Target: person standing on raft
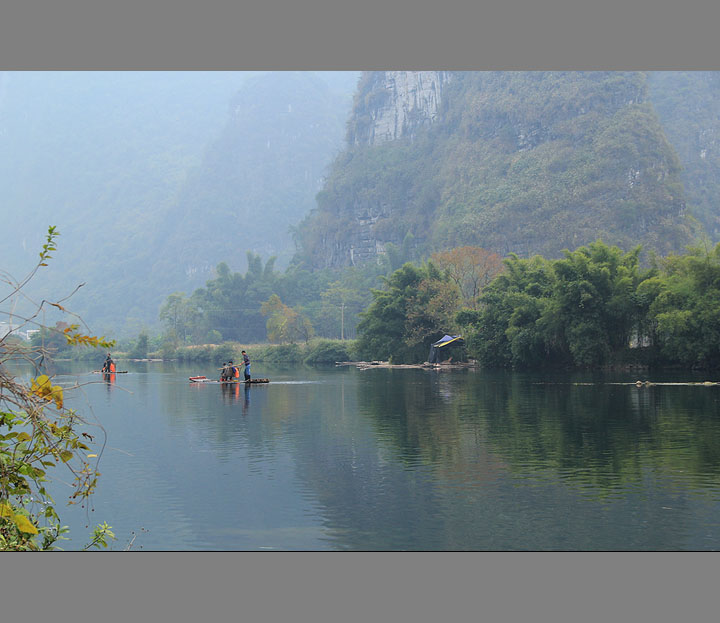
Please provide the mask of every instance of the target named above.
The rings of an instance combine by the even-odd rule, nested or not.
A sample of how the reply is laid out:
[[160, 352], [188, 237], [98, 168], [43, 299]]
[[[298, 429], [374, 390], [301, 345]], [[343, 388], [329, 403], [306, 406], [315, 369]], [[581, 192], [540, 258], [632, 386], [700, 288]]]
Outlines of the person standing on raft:
[[104, 363], [101, 369], [101, 372], [106, 373], [114, 373], [116, 370], [115, 364], [111, 357], [111, 353], [108, 353]]
[[251, 382], [250, 367], [250, 360], [244, 349], [242, 352], [244, 367], [244, 378], [245, 382]]

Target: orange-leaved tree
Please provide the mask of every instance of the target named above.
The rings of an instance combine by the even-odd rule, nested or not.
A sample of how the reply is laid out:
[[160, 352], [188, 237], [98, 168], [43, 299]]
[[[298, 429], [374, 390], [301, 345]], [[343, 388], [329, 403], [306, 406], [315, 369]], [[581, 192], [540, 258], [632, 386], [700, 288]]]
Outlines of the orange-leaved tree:
[[440, 269], [445, 271], [451, 280], [459, 287], [463, 297], [464, 305], [472, 309], [477, 309], [480, 295], [484, 287], [490, 283], [503, 269], [503, 262], [498, 254], [479, 247], [471, 246], [464, 246], [445, 251], [432, 254], [432, 259]]

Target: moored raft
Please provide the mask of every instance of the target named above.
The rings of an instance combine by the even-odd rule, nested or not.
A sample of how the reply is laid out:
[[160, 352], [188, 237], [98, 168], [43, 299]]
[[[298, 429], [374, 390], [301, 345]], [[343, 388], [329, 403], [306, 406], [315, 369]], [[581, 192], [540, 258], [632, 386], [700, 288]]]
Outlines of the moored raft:
[[[576, 385], [620, 385], [642, 387], [665, 386], [686, 386], [709, 387], [720, 386], [720, 382], [711, 381], [695, 382], [656, 382], [645, 380], [639, 380], [632, 382], [609, 382], [605, 383], [585, 382], [576, 382], [571, 384]], [[534, 383], [537, 384], [550, 384], [548, 383]]]

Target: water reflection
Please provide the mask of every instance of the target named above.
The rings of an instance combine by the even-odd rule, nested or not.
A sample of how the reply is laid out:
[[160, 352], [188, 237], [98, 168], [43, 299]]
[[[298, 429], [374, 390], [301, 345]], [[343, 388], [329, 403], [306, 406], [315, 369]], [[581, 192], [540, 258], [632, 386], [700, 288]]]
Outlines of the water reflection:
[[[717, 388], [679, 387], [640, 388], [605, 384], [577, 385], [570, 382], [545, 383], [529, 375], [479, 374], [448, 374], [440, 378], [418, 370], [402, 381], [403, 370], [387, 375], [367, 377], [367, 387], [360, 386], [360, 408], [408, 469], [419, 464], [433, 468], [425, 487], [439, 493], [442, 503], [433, 502], [432, 508], [414, 509], [433, 519], [442, 514], [444, 535], [425, 541], [426, 547], [526, 549], [681, 549], [695, 542], [692, 527], [704, 499], [717, 509], [720, 436]], [[704, 542], [718, 546], [717, 525]]]
[[591, 488], [597, 494], [612, 493], [642, 479], [646, 469], [682, 476], [683, 481], [698, 484], [716, 480], [720, 472], [720, 421], [718, 388], [680, 387], [637, 387], [604, 384], [541, 383], [529, 375], [489, 375], [467, 374], [457, 377], [447, 374], [442, 380], [419, 371], [417, 377], [400, 382], [389, 374], [385, 378], [367, 379], [371, 387], [360, 387], [360, 410], [371, 418], [380, 438], [389, 440], [398, 456], [409, 462], [432, 464], [451, 474], [469, 474], [463, 464], [483, 458], [498, 469], [520, 474], [540, 472]]
[[270, 385], [208, 385], [187, 383], [194, 370], [168, 365], [135, 370], [107, 387], [107, 400], [100, 416], [108, 431], [109, 445], [119, 450], [105, 453], [95, 513], [121, 533], [145, 527], [144, 549], [445, 549], [717, 549], [720, 545], [718, 490], [720, 481], [720, 388], [611, 385], [617, 376], [580, 375], [551, 378], [525, 374], [340, 368], [265, 369]]

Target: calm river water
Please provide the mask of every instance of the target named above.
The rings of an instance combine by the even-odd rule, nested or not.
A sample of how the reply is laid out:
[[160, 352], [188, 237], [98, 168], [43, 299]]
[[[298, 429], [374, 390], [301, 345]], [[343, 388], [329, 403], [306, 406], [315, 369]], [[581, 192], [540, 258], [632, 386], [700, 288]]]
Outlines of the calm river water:
[[[476, 371], [292, 367], [282, 368], [253, 363], [254, 376], [271, 378], [270, 384], [231, 388], [188, 383], [190, 374], [215, 375], [214, 366], [119, 362], [129, 372], [108, 385], [77, 363], [58, 368], [57, 383], [81, 385], [70, 401], [93, 426], [87, 428], [101, 442], [107, 436], [99, 467], [102, 474], [90, 508], [65, 507], [62, 483], [53, 484], [60, 516], [71, 527], [71, 540], [60, 544], [66, 549], [81, 549], [94, 525], [107, 520], [117, 536], [114, 549], [171, 550], [720, 550], [720, 387], [670, 386], [641, 387], [613, 383], [635, 381], [640, 375], [538, 375]], [[649, 377], [656, 381], [702, 381], [706, 378], [674, 375]]]

